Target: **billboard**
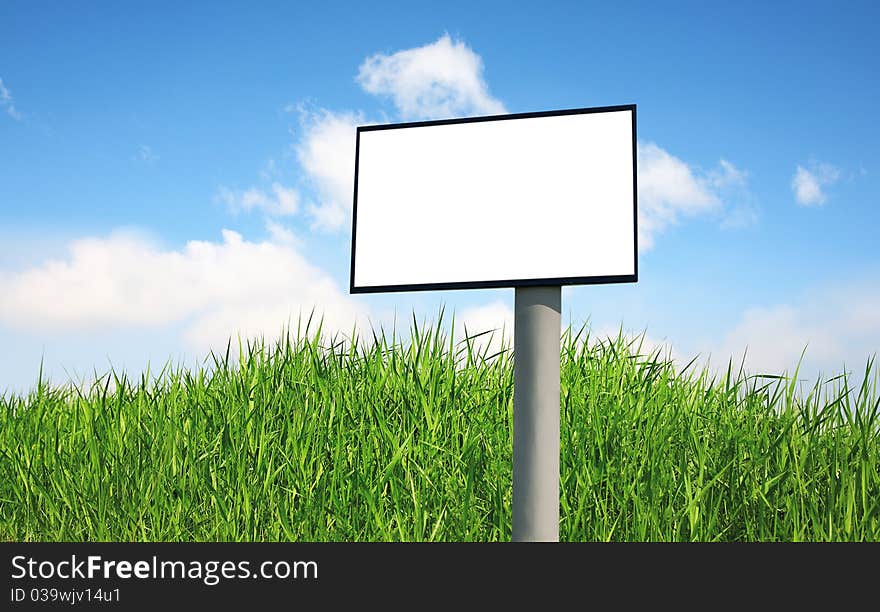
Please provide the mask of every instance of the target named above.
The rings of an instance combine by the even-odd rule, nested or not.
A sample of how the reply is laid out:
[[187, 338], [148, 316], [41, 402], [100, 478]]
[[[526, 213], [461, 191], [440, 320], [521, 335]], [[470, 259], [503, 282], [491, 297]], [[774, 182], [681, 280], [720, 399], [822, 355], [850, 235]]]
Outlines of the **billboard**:
[[352, 293], [637, 282], [636, 105], [605, 107], [357, 127], [352, 234], [350, 289]]

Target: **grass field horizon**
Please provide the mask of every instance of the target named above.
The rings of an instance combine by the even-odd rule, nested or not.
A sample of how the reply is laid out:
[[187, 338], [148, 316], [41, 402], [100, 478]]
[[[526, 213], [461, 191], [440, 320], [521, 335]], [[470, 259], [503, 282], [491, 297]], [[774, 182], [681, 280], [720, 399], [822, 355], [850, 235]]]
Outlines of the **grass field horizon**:
[[[47, 384], [40, 375], [29, 393], [0, 393], [0, 541], [507, 541], [511, 530], [513, 347], [485, 344], [486, 332], [460, 341], [442, 327], [442, 312], [434, 324], [412, 323], [405, 341], [380, 328], [361, 334], [367, 342], [348, 342], [318, 330], [289, 330], [275, 341], [253, 340], [211, 355], [197, 369], [168, 364], [156, 375], [131, 376], [111, 370], [87, 386]], [[561, 355], [560, 539], [564, 541], [880, 541], [880, 372], [870, 358], [857, 385], [846, 374], [808, 384], [783, 374], [748, 375], [736, 364], [717, 372], [694, 364], [675, 365], [661, 349], [645, 350], [644, 336], [593, 338], [585, 327], [564, 330]]]

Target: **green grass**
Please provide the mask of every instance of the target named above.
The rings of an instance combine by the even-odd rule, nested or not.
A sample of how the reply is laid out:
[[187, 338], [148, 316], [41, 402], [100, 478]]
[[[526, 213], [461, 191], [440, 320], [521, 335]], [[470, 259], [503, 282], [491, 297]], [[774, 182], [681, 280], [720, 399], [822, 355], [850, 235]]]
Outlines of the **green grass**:
[[[287, 334], [274, 344], [247, 344], [234, 354], [212, 355], [199, 370], [167, 367], [159, 374], [134, 379], [112, 371], [87, 389], [38, 383], [29, 394], [0, 396], [0, 540], [264, 541], [293, 540], [509, 540], [511, 531], [512, 357], [508, 351], [493, 355], [451, 340], [438, 326], [413, 326], [407, 343], [382, 332], [368, 335], [370, 342], [340, 343], [321, 334]], [[786, 378], [749, 378], [736, 368], [716, 377], [693, 366], [677, 369], [659, 353], [643, 354], [638, 339], [614, 338], [598, 342], [570, 330], [564, 335], [562, 355], [561, 540], [880, 540], [880, 412], [876, 369], [869, 363], [861, 387], [850, 390], [846, 377], [804, 387]]]

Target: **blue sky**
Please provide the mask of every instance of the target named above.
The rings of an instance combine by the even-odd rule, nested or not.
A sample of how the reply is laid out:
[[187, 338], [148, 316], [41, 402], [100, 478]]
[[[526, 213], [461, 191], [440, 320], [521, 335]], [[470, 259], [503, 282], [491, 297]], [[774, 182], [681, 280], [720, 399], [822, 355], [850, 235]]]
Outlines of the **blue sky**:
[[29, 388], [41, 364], [57, 383], [106, 370], [110, 364], [134, 371], [172, 359], [193, 362], [234, 333], [274, 335], [289, 315], [318, 306], [332, 328], [347, 329], [356, 321], [390, 322], [394, 311], [432, 318], [442, 303], [473, 329], [510, 325], [514, 290], [411, 293], [364, 297], [347, 294], [354, 125], [379, 122], [634, 103], [638, 105], [641, 228], [640, 281], [633, 285], [565, 288], [564, 318], [578, 325], [589, 317], [595, 333], [608, 333], [620, 326], [669, 346], [680, 359], [700, 355], [718, 363], [747, 352], [752, 372], [793, 368], [806, 345], [805, 375], [861, 368], [880, 345], [880, 254], [876, 248], [880, 129], [873, 115], [880, 97], [876, 75], [878, 9], [872, 4], [798, 3], [674, 4], [482, 3], [313, 3], [150, 3], [141, 7], [102, 3], [7, 2], [0, 5], [0, 371], [0, 390]]

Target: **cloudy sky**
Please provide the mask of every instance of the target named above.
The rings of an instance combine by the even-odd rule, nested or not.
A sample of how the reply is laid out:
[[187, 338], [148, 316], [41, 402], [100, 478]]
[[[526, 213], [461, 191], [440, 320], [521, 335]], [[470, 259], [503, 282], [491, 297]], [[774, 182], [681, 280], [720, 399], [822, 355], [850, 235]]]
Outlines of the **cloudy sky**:
[[832, 3], [638, 4], [532, 3], [526, 8], [504, 3], [353, 3], [239, 3], [152, 3], [137, 5], [30, 2], [0, 4], [0, 391], [30, 388], [41, 365], [56, 383], [117, 367], [134, 372], [172, 360], [194, 363], [233, 334], [273, 336], [284, 322], [316, 307], [334, 330], [416, 316], [431, 320], [443, 304], [474, 331], [512, 324], [513, 289], [350, 296], [348, 289], [355, 126], [363, 124], [636, 103], [639, 122], [640, 279], [637, 284], [564, 288], [564, 324], [590, 323], [595, 334], [623, 328], [671, 346], [676, 356], [721, 362], [746, 355], [751, 371], [791, 370], [806, 346], [805, 375], [860, 369], [880, 345], [879, 150], [876, 10], [872, 3], [848, 4], [845, 12]]

